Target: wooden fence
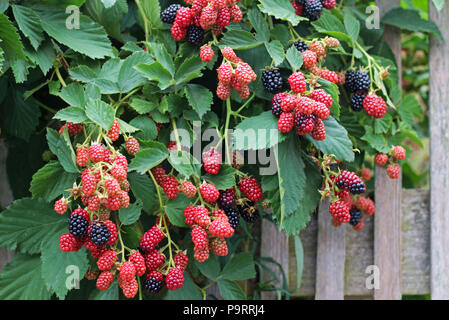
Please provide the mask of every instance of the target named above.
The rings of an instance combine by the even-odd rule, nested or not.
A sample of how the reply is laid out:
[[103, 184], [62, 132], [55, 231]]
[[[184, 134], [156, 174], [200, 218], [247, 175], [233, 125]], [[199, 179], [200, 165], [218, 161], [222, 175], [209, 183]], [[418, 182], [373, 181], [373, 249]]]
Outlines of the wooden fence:
[[[377, 167], [375, 171], [375, 190], [376, 212], [374, 216], [367, 219], [365, 228], [361, 231], [354, 231], [347, 225], [338, 228], [332, 227], [326, 203], [321, 204], [318, 214], [300, 234], [304, 247], [304, 268], [301, 288], [294, 296], [313, 296], [317, 299], [342, 299], [349, 297], [362, 297], [378, 299], [399, 299], [405, 294], [431, 294], [432, 299], [449, 299], [449, 202], [446, 195], [449, 188], [449, 129], [449, 4], [441, 12], [437, 11], [432, 1], [429, 1], [429, 15], [442, 32], [445, 42], [440, 41], [432, 35], [430, 39], [429, 57], [430, 71], [430, 173], [431, 177], [430, 190], [401, 190], [402, 179], [394, 180], [388, 179], [384, 168]], [[263, 241], [261, 249], [261, 256], [272, 257], [281, 264], [288, 275], [290, 288], [296, 285], [296, 263], [292, 242], [269, 221], [263, 221], [262, 226]], [[4, 169], [5, 149], [0, 145], [0, 203], [3, 207], [10, 203], [12, 199], [9, 189], [4, 182], [8, 180]], [[391, 47], [396, 56], [399, 69], [401, 71], [401, 35], [399, 30], [387, 26], [384, 39]], [[373, 264], [379, 268], [379, 289], [369, 290], [366, 286], [367, 273], [365, 268]], [[381, 0], [376, 2], [382, 15], [391, 9], [400, 5], [400, 0]], [[10, 259], [11, 254], [0, 248], [0, 270], [4, 263]], [[273, 293], [267, 292], [262, 295], [262, 299], [274, 299]]]

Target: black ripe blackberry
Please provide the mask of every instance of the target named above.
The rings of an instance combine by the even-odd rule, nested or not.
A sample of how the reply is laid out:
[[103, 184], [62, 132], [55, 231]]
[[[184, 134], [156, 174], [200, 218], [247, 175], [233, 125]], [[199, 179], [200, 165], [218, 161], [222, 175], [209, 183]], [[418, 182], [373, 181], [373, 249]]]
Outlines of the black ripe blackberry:
[[354, 81], [356, 73], [356, 71], [354, 70], [349, 70], [346, 72], [345, 79], [345, 87], [348, 92], [352, 93], [356, 91], [354, 88]]
[[354, 76], [353, 85], [353, 89], [356, 91], [367, 91], [369, 90], [371, 85], [371, 81], [368, 72], [356, 71]]
[[166, 23], [171, 24], [175, 21], [176, 16], [177, 12], [181, 7], [181, 5], [177, 4], [172, 4], [166, 9], [161, 12], [161, 20]]
[[366, 187], [364, 182], [360, 179], [358, 179], [357, 182], [353, 183], [349, 188], [350, 193], [355, 194], [360, 194], [365, 192], [366, 191]]
[[362, 218], [362, 211], [355, 208], [354, 208], [350, 210], [350, 215], [351, 217], [349, 223], [350, 224], [353, 226], [355, 226], [359, 224]]
[[156, 278], [150, 277], [144, 281], [144, 288], [150, 293], [156, 294], [159, 293], [162, 288], [164, 283], [163, 281], [158, 281]]
[[188, 29], [187, 36], [188, 42], [194, 45], [198, 45], [202, 43], [204, 36], [204, 31], [202, 27], [196, 26], [192, 24], [193, 25], [190, 25]]
[[235, 201], [235, 189], [233, 186], [232, 188], [225, 190], [220, 190], [220, 194], [218, 199], [217, 201], [220, 207], [224, 209], [225, 208], [231, 207], [234, 205]]
[[281, 93], [274, 96], [272, 100], [272, 114], [277, 117], [281, 117], [280, 116], [283, 111], [281, 107], [281, 102], [285, 96], [286, 95]]
[[238, 211], [239, 209], [240, 214], [245, 221], [249, 223], [253, 223], [257, 221], [260, 215], [257, 206], [255, 206], [254, 202], [249, 202], [241, 206], [238, 206]]
[[268, 69], [262, 72], [262, 82], [264, 86], [267, 91], [274, 94], [280, 92], [282, 89], [282, 85], [283, 83], [281, 74], [279, 70], [277, 69]]
[[322, 9], [323, 11], [323, 6], [320, 0], [304, 0], [303, 16], [307, 18], [311, 21], [315, 21], [319, 19], [321, 15]]
[[350, 105], [352, 109], [353, 110], [357, 112], [361, 111], [363, 108], [363, 102], [367, 94], [364, 92], [360, 92], [362, 93], [356, 93], [352, 96], [351, 100]]
[[105, 245], [109, 240], [110, 236], [111, 236], [108, 230], [106, 225], [102, 222], [94, 222], [90, 227], [89, 237], [92, 242], [99, 246]]
[[224, 210], [227, 216], [228, 216], [229, 222], [231, 226], [234, 230], [238, 227], [240, 221], [240, 217], [239, 213], [236, 209], [232, 208], [226, 208]]
[[69, 224], [68, 229], [69, 227], [69, 232], [74, 236], [78, 238], [83, 238], [86, 236], [88, 228], [88, 221], [84, 218], [83, 217], [78, 215], [79, 214], [73, 214], [69, 219]]
[[308, 45], [304, 42], [300, 40], [296, 42], [295, 41], [294, 45], [297, 50], [301, 52], [303, 52], [309, 49]]

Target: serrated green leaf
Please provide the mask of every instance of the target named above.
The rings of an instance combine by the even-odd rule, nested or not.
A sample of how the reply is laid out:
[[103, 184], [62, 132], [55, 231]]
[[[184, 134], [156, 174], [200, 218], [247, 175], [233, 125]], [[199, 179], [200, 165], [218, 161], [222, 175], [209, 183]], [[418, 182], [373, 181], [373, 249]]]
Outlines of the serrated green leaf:
[[176, 226], [181, 227], [188, 227], [185, 221], [184, 213], [184, 209], [191, 203], [191, 199], [187, 197], [183, 194], [179, 194], [176, 198], [168, 200], [165, 207], [165, 211], [171, 223]]
[[185, 279], [184, 284], [180, 289], [174, 290], [173, 291], [169, 290], [163, 299], [166, 300], [202, 300], [202, 295], [200, 291], [198, 290], [196, 285], [193, 281], [190, 276], [186, 271], [184, 274]]
[[51, 68], [56, 59], [56, 52], [54, 47], [50, 40], [46, 40], [40, 45], [39, 49], [35, 50], [28, 45], [26, 45], [25, 54], [34, 64], [38, 65], [44, 75], [46, 75]]
[[301, 53], [293, 46], [292, 46], [287, 50], [286, 57], [287, 59], [294, 71], [295, 70], [300, 70], [303, 64], [303, 57]]
[[360, 30], [360, 23], [353, 15], [351, 11], [347, 10], [346, 12], [345, 10], [344, 21], [344, 25], [347, 32], [350, 37], [356, 41], [358, 38]]
[[120, 119], [117, 119], [118, 123], [119, 121], [120, 128], [120, 132], [123, 133], [132, 133], [136, 132], [140, 130], [139, 128], [136, 128], [132, 126], [126, 122]]
[[158, 82], [161, 89], [165, 89], [171, 85], [172, 79], [170, 72], [163, 67], [160, 63], [156, 61], [150, 64], [143, 64], [141, 63], [134, 67], [140, 74], [149, 80], [156, 81]]
[[246, 300], [247, 298], [245, 294], [239, 285], [238, 285], [233, 281], [228, 280], [224, 279], [219, 279], [218, 281], [218, 285], [220, 292], [222, 296], [225, 300]]
[[218, 277], [220, 273], [220, 265], [216, 257], [215, 256], [211, 256], [210, 258], [203, 262], [199, 262], [195, 259], [195, 264], [198, 269], [199, 269], [201, 273], [209, 279], [216, 280]]
[[41, 275], [41, 261], [38, 255], [31, 256], [19, 253], [16, 253], [10, 262], [4, 267], [0, 276], [0, 300], [45, 300], [50, 299], [51, 294], [46, 287]]
[[301, 20], [307, 20], [297, 15], [296, 15], [294, 10], [289, 0], [259, 0], [260, 4], [257, 5], [262, 12], [284, 21], [288, 21], [294, 26], [298, 25]]
[[121, 28], [120, 23], [116, 22], [122, 20], [123, 15], [128, 12], [128, 6], [126, 0], [88, 0], [83, 7], [86, 11], [89, 16], [95, 21], [102, 25], [110, 36], [122, 42]]
[[103, 128], [105, 130], [110, 130], [114, 122], [115, 116], [115, 110], [108, 104], [100, 100], [96, 100], [90, 99], [86, 105], [86, 116], [92, 121]]
[[89, 296], [89, 300], [119, 300], [119, 289], [118, 282], [114, 281], [107, 290], [103, 291], [97, 290], [92, 291], [90, 295]]
[[23, 33], [30, 41], [31, 45], [37, 50], [45, 38], [43, 32], [40, 19], [34, 11], [30, 8], [18, 5], [12, 5], [12, 10], [16, 21], [20, 29]]
[[0, 39], [2, 40], [0, 43], [0, 47], [3, 51], [7, 61], [14, 61], [20, 59], [25, 59], [23, 43], [21, 43], [19, 34], [6, 15], [0, 12]]
[[181, 84], [202, 76], [201, 70], [206, 64], [202, 62], [200, 57], [197, 55], [186, 59], [180, 66], [177, 71], [174, 78], [177, 84]]
[[258, 46], [263, 44], [264, 42], [258, 41], [254, 38], [253, 34], [247, 31], [234, 29], [235, 30], [230, 30], [226, 32], [220, 42], [219, 46], [222, 48], [227, 47], [227, 46], [237, 50], [241, 50], [250, 49]]
[[217, 189], [221, 190], [225, 190], [230, 188], [235, 185], [235, 178], [236, 172], [234, 168], [232, 166], [228, 165], [223, 165], [222, 163], [219, 173], [216, 175], [208, 174], [202, 177], [205, 180], [214, 185]]
[[312, 22], [312, 26], [319, 32], [329, 35], [346, 42], [349, 44], [352, 44], [352, 38], [347, 34], [344, 26], [342, 22], [334, 15], [326, 10], [323, 10], [322, 14], [320, 19], [314, 22]]
[[21, 252], [30, 254], [39, 253], [41, 249], [41, 243], [49, 239], [55, 234], [62, 234], [62, 232], [67, 226], [67, 219], [55, 213], [51, 204], [47, 203], [42, 199], [36, 199], [24, 198], [16, 201], [0, 214], [0, 246], [6, 246], [11, 250], [17, 249]]
[[[59, 134], [56, 130], [47, 127], [47, 132], [46, 136], [48, 144], [50, 149], [58, 158], [65, 171], [72, 173], [77, 173], [78, 171], [73, 158], [73, 149], [69, 146], [64, 138], [64, 136]], [[66, 132], [67, 128], [64, 129]]]
[[71, 83], [62, 89], [59, 95], [61, 98], [71, 106], [79, 107], [80, 108], [84, 108], [86, 104], [86, 100], [84, 91], [83, 87], [79, 84], [75, 83]]
[[157, 196], [155, 187], [152, 180], [146, 175], [141, 174], [133, 172], [128, 173], [128, 178], [130, 185], [131, 190], [136, 198], [142, 201], [144, 211], [148, 213], [152, 213], [152, 211], [157, 202]]
[[68, 122], [77, 123], [81, 123], [88, 120], [88, 119], [85, 113], [84, 109], [77, 107], [68, 107], [58, 111], [53, 118]]
[[143, 140], [151, 140], [156, 138], [158, 133], [157, 128], [153, 120], [151, 119], [147, 116], [142, 115], [137, 117], [132, 120], [131, 119], [130, 125], [131, 125], [136, 128], [140, 129], [140, 132], [136, 133], [135, 136], [136, 137]]
[[255, 265], [251, 254], [246, 252], [242, 252], [232, 257], [230, 261], [226, 264], [221, 273], [220, 276], [225, 279], [232, 280], [244, 280], [256, 277]]
[[179, 152], [177, 151], [171, 151], [168, 160], [174, 169], [186, 178], [190, 178], [193, 175], [199, 177], [201, 169], [201, 165], [191, 154], [184, 151]]
[[167, 50], [162, 44], [158, 43], [150, 42], [149, 45], [154, 56], [156, 61], [160, 62], [163, 67], [170, 72], [170, 73], [173, 77], [175, 73], [175, 64], [174, 64], [172, 56], [169, 54]]
[[118, 82], [120, 89], [121, 93], [126, 93], [139, 86], [145, 84], [146, 80], [134, 67], [141, 63], [148, 64], [153, 63], [153, 60], [147, 52], [136, 52], [131, 55], [124, 60], [118, 75]]
[[130, 104], [131, 108], [132, 108], [139, 114], [146, 114], [152, 111], [157, 108], [157, 102], [155, 101], [149, 101], [138, 98], [134, 97], [136, 98], [133, 98]]
[[360, 138], [360, 139], [369, 143], [371, 147], [382, 153], [388, 153], [389, 149], [387, 145], [385, 137], [382, 135], [374, 134], [373, 129], [373, 127], [367, 125], [363, 128], [365, 128], [365, 135]]
[[[59, 239], [60, 235], [56, 234], [41, 244], [42, 277], [46, 284], [48, 289], [56, 294], [59, 299], [64, 299], [69, 290], [67, 284], [72, 285], [76, 288], [78, 286], [80, 281], [88, 269], [88, 261], [85, 247], [76, 252], [62, 252], [59, 246]], [[68, 277], [74, 277], [74, 281], [69, 281]]]
[[254, 9], [250, 9], [248, 12], [248, 19], [250, 20], [251, 24], [256, 31], [256, 39], [259, 41], [268, 42], [270, 39], [270, 34], [267, 22], [266, 22], [264, 17], [259, 10]]
[[159, 1], [151, 0], [140, 0], [144, 13], [147, 19], [152, 27], [157, 29], [162, 28], [162, 22], [160, 18], [161, 9], [160, 6]]
[[134, 159], [131, 162], [129, 166], [129, 171], [136, 171], [143, 174], [147, 172], [150, 169], [158, 165], [168, 157], [168, 151], [158, 148], [151, 147], [140, 151], [136, 154]]
[[393, 122], [393, 119], [391, 115], [387, 114], [382, 118], [380, 119], [375, 119], [374, 124], [374, 133], [377, 134], [382, 134], [387, 133], [390, 129]]
[[194, 110], [196, 111], [200, 118], [202, 118], [204, 114], [211, 110], [211, 107], [213, 99], [213, 95], [210, 90], [203, 86], [198, 84], [188, 84], [185, 91], [187, 99]]
[[141, 214], [142, 208], [143, 210], [143, 204], [141, 200], [138, 200], [134, 203], [130, 204], [128, 208], [123, 208], [119, 209], [119, 218], [121, 222], [125, 225], [130, 225], [137, 221], [139, 218]]
[[285, 55], [284, 50], [282, 44], [279, 40], [274, 40], [268, 43], [264, 43], [267, 50], [274, 62], [274, 65], [277, 66], [281, 64], [284, 60], [285, 59]]

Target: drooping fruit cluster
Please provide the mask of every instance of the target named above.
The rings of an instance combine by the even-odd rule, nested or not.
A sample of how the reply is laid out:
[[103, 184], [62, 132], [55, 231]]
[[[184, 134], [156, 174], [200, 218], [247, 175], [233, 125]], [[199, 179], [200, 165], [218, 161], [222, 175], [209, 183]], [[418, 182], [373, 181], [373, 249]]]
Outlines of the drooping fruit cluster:
[[401, 146], [394, 146], [389, 152], [388, 154], [380, 153], [376, 155], [375, 160], [376, 164], [383, 167], [388, 164], [387, 168], [387, 172], [388, 176], [392, 179], [398, 179], [401, 174], [401, 168], [398, 162], [406, 159], [406, 150]]
[[250, 83], [256, 80], [257, 76], [249, 64], [245, 62], [237, 56], [233, 49], [229, 47], [225, 47], [222, 51], [223, 57], [222, 63], [217, 70], [218, 81], [219, 80], [216, 92], [217, 96], [222, 100], [225, 100], [229, 98], [231, 94], [231, 89], [236, 90], [242, 99], [247, 99], [250, 94], [250, 90], [248, 86]]
[[240, 7], [235, 3], [241, 0], [195, 0], [189, 2], [192, 7], [183, 7], [177, 4], [173, 4], [161, 12], [161, 20], [166, 23], [172, 24], [171, 31], [172, 36], [175, 40], [179, 41], [187, 37], [188, 42], [195, 45], [202, 44], [206, 31], [211, 30], [216, 37], [223, 32], [223, 28], [227, 26], [231, 23], [239, 23], [243, 17]]
[[295, 10], [296, 15], [302, 16], [309, 19], [311, 21], [315, 21], [319, 19], [324, 8], [330, 10], [336, 7], [336, 0], [295, 0], [290, 2]]

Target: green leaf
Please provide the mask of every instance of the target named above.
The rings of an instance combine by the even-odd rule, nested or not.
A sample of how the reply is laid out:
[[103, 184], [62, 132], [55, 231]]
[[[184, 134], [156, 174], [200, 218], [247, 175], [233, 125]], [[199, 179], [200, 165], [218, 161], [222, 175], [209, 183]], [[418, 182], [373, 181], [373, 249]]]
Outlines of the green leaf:
[[149, 80], [153, 80], [159, 82], [159, 86], [161, 89], [165, 89], [170, 86], [172, 81], [172, 77], [169, 71], [164, 68], [160, 63], [156, 61], [151, 64], [145, 64], [141, 63], [134, 67], [140, 74]]
[[274, 62], [275, 66], [277, 66], [281, 64], [284, 60], [285, 59], [285, 55], [284, 50], [282, 44], [279, 40], [272, 40], [274, 41], [264, 43], [267, 50]]
[[220, 266], [219, 262], [215, 256], [211, 256], [209, 259], [203, 262], [199, 262], [195, 259], [195, 266], [199, 269], [201, 273], [209, 279], [214, 280], [215, 280], [219, 277], [220, 271]]
[[111, 0], [90, 0], [85, 3], [84, 8], [91, 18], [102, 25], [110, 36], [122, 42], [121, 28], [120, 23], [116, 22], [122, 20], [123, 15], [128, 12], [128, 6], [125, 0], [117, 0], [119, 1]]
[[12, 69], [16, 83], [22, 83], [26, 81], [29, 73], [28, 69], [32, 66], [31, 65], [28, 61], [22, 60], [13, 60], [10, 65]]
[[139, 151], [131, 162], [129, 166], [129, 171], [136, 171], [143, 174], [152, 168], [158, 165], [168, 157], [168, 151], [166, 148], [165, 150], [160, 148], [150, 147], [151, 148], [144, 149]]
[[141, 200], [143, 204], [143, 208], [147, 213], [151, 213], [158, 200], [157, 201], [157, 196], [155, 187], [152, 180], [147, 175], [139, 174], [135, 172], [129, 172], [128, 175], [128, 179], [130, 183], [130, 187], [132, 192], [136, 198], [136, 199]]
[[[69, 140], [68, 144], [63, 134], [59, 134], [55, 129], [47, 128], [47, 132], [46, 136], [49, 147], [52, 152], [57, 156], [59, 161], [63, 167], [66, 172], [73, 173], [78, 173], [78, 170], [76, 166], [74, 156], [74, 152]], [[67, 132], [67, 128], [65, 128], [64, 131]]]
[[115, 116], [115, 110], [108, 104], [100, 100], [95, 100], [91, 99], [87, 102], [86, 109], [86, 114], [89, 119], [100, 126], [105, 130], [109, 130], [112, 126], [114, 122]]
[[[84, 275], [88, 268], [88, 261], [85, 247], [76, 252], [62, 252], [59, 246], [59, 239], [60, 235], [56, 234], [41, 245], [42, 277], [46, 284], [48, 289], [55, 293], [59, 299], [64, 299], [69, 290], [66, 283], [67, 278], [71, 276], [75, 278], [78, 274], [78, 282]], [[79, 282], [77, 284], [73, 282], [68, 282], [68, 285], [79, 286]]]
[[415, 117], [422, 121], [423, 117], [423, 111], [421, 106], [415, 96], [411, 95], [407, 95], [403, 97], [403, 98], [400, 105], [396, 108], [401, 118], [404, 122], [410, 126], [413, 126], [415, 122], [414, 119]]
[[417, 32], [422, 32], [431, 33], [437, 37], [441, 41], [445, 41], [440, 31], [437, 26], [433, 21], [429, 21], [425, 20], [420, 17], [419, 11], [410, 9], [398, 8], [394, 8], [383, 16], [381, 21], [382, 23], [394, 26], [404, 30], [407, 30]]
[[63, 10], [47, 5], [33, 4], [33, 10], [40, 17], [42, 27], [48, 34], [59, 42], [67, 46], [75, 51], [94, 59], [101, 59], [107, 56], [113, 56], [112, 46], [103, 27], [96, 23], [86, 16], [80, 14], [79, 25], [79, 29], [74, 28], [72, 29], [67, 28], [66, 21], [71, 19]]
[[132, 126], [141, 130], [141, 132], [139, 132], [134, 136], [136, 137], [143, 140], [151, 140], [156, 138], [158, 133], [157, 128], [153, 120], [151, 119], [147, 116], [142, 115], [137, 117], [133, 119], [130, 123]]
[[123, 133], [134, 133], [140, 130], [141, 129], [136, 128], [132, 126], [126, 122], [120, 119], [117, 119], [118, 123], [119, 121], [120, 128], [120, 132]]
[[312, 26], [319, 32], [335, 37], [344, 41], [348, 43], [348, 44], [352, 44], [352, 38], [347, 34], [344, 26], [338, 18], [334, 15], [326, 10], [324, 9], [320, 19], [314, 22], [312, 22]]
[[191, 199], [187, 197], [183, 194], [179, 194], [176, 198], [168, 200], [165, 207], [165, 211], [171, 223], [176, 226], [181, 227], [188, 227], [185, 221], [184, 213], [184, 209], [191, 203]]
[[233, 281], [228, 280], [224, 279], [220, 279], [219, 281], [218, 279], [218, 285], [220, 292], [222, 296], [225, 300], [246, 300], [247, 298], [245, 294], [239, 285], [238, 285]]
[[374, 124], [374, 133], [377, 134], [384, 134], [388, 132], [392, 126], [393, 120], [392, 116], [388, 114], [386, 114], [383, 118], [379, 119], [375, 119]]
[[118, 282], [115, 280], [110, 286], [107, 290], [103, 291], [97, 290], [93, 290], [89, 296], [89, 300], [119, 300], [119, 289]]
[[12, 5], [13, 14], [16, 21], [24, 35], [29, 39], [32, 46], [37, 50], [45, 38], [43, 32], [41, 25], [41, 21], [34, 11], [30, 8], [18, 5]]
[[182, 84], [180, 83], [188, 82], [194, 79], [202, 76], [201, 69], [206, 65], [201, 60], [198, 54], [189, 58], [185, 59], [176, 72], [175, 76], [174, 78], [177, 84]]
[[347, 10], [346, 12], [345, 10], [344, 21], [344, 25], [347, 32], [350, 37], [356, 41], [358, 38], [360, 30], [360, 24], [358, 20], [354, 17], [351, 11]]
[[186, 87], [186, 96], [189, 103], [195, 111], [196, 111], [200, 118], [202, 118], [204, 114], [211, 110], [211, 107], [213, 99], [213, 94], [205, 87], [201, 85], [195, 84], [188, 84]]
[[159, 1], [153, 0], [141, 0], [140, 2], [142, 6], [145, 15], [147, 19], [152, 27], [158, 29], [162, 28], [162, 22], [160, 18], [161, 9], [160, 6]]
[[348, 136], [346, 129], [339, 124], [333, 117], [329, 117], [329, 118], [323, 121], [325, 125], [326, 133], [326, 139], [322, 141], [318, 141], [314, 139], [308, 134], [306, 138], [314, 144], [316, 148], [326, 154], [331, 154], [335, 155], [338, 160], [350, 162], [354, 161], [354, 157], [353, 146], [351, 141]]
[[170, 155], [168, 160], [173, 168], [186, 178], [190, 178], [193, 174], [194, 175], [199, 178], [201, 170], [201, 165], [197, 159], [193, 157], [190, 153], [183, 151], [180, 152], [176, 151], [170, 151]]
[[147, 52], [137, 52], [126, 58], [121, 66], [120, 71], [118, 75], [118, 82], [120, 89], [121, 93], [126, 93], [139, 86], [145, 84], [146, 80], [134, 67], [141, 63], [148, 64], [153, 63], [153, 60]]
[[294, 70], [300, 70], [303, 64], [303, 57], [301, 53], [293, 46], [292, 46], [287, 50], [286, 57], [287, 59], [293, 69]]
[[68, 122], [79, 123], [81, 123], [88, 120], [84, 110], [78, 107], [68, 107], [58, 111], [53, 118]]
[[240, 30], [234, 29], [226, 32], [220, 42], [219, 46], [222, 48], [227, 47], [227, 46], [232, 48], [238, 50], [250, 49], [258, 46], [263, 44], [264, 42], [258, 41], [254, 38], [253, 34], [244, 30]]
[[259, 0], [260, 4], [257, 5], [262, 12], [284, 21], [288, 21], [294, 26], [298, 25], [301, 20], [308, 20], [296, 15], [294, 10], [289, 0]]
[[217, 189], [221, 190], [225, 190], [230, 188], [235, 185], [235, 180], [236, 170], [231, 166], [222, 164], [219, 172], [217, 175], [207, 174], [203, 177], [203, 179], [216, 186]]
[[32, 48], [27, 44], [26, 45], [25, 54], [34, 64], [38, 65], [44, 75], [46, 75], [51, 68], [52, 68], [53, 64], [56, 59], [56, 52], [54, 46], [50, 40], [46, 40], [40, 45], [39, 49], [36, 50]]
[[30, 192], [32, 193], [33, 199], [42, 198], [48, 202], [52, 201], [59, 196], [64, 193], [65, 190], [71, 188], [73, 184], [77, 177], [77, 174], [65, 172], [63, 168], [59, 162], [55, 161], [51, 161], [43, 167], [33, 175], [32, 180], [30, 186]]
[[157, 108], [158, 104], [156, 101], [149, 101], [134, 97], [131, 102], [130, 105], [138, 114], [146, 114], [152, 111]]
[[365, 125], [365, 135], [360, 138], [360, 139], [369, 143], [371, 147], [372, 147], [378, 151], [384, 153], [388, 153], [389, 149], [389, 148], [386, 144], [386, 140], [384, 136], [382, 135], [374, 134], [372, 126]]
[[271, 111], [267, 111], [256, 116], [245, 119], [235, 128], [234, 135], [234, 148], [237, 150], [253, 150], [268, 149], [285, 140], [286, 135], [279, 135], [277, 120], [273, 115]]
[[0, 274], [0, 300], [50, 300], [51, 294], [47, 289], [41, 275], [41, 261], [38, 255], [31, 256], [19, 253], [16, 253], [10, 262], [5, 266]]
[[150, 42], [149, 45], [154, 55], [156, 61], [160, 62], [163, 67], [167, 70], [169, 71], [172, 76], [175, 74], [175, 64], [174, 64], [172, 56], [169, 54], [167, 50], [162, 44], [158, 43]]
[[270, 39], [270, 34], [267, 22], [266, 22], [264, 17], [259, 10], [254, 9], [250, 9], [248, 12], [248, 19], [250, 20], [251, 24], [256, 31], [256, 39], [258, 39], [258, 41], [268, 42]]
[[12, 61], [21, 59], [25, 59], [23, 43], [21, 43], [19, 34], [16, 29], [8, 19], [6, 15], [0, 12], [0, 39], [2, 40], [0, 43], [0, 48], [2, 48], [5, 57], [7, 61]]
[[142, 200], [138, 200], [134, 203], [130, 204], [128, 208], [123, 208], [119, 209], [119, 218], [121, 222], [125, 225], [130, 225], [137, 221], [140, 217], [143, 206]]
[[184, 272], [185, 282], [184, 280], [184, 285], [180, 288], [176, 290], [170, 291], [172, 290], [168, 290], [167, 294], [164, 296], [164, 300], [202, 300], [202, 295], [200, 291], [198, 290], [196, 285], [193, 281], [190, 276], [187, 272]]
[[84, 108], [86, 104], [86, 99], [83, 87], [80, 84], [76, 83], [70, 83], [70, 84], [63, 88], [60, 93], [59, 96], [66, 102], [71, 106], [79, 107], [80, 108]]
[[221, 277], [225, 279], [232, 280], [244, 280], [256, 277], [255, 265], [251, 254], [247, 252], [242, 252], [232, 257], [230, 261], [226, 264], [221, 273]]
[[320, 84], [321, 88], [325, 90], [326, 92], [327, 93], [331, 95], [333, 101], [333, 105], [331, 106], [331, 110], [337, 119], [340, 115], [340, 107], [339, 102], [340, 92], [338, 87], [336, 84], [322, 78], [318, 78], [318, 83]]
[[41, 249], [41, 243], [46, 241], [54, 235], [59, 234], [67, 227], [67, 219], [55, 213], [51, 204], [47, 203], [42, 199], [38, 199], [34, 200], [29, 198], [24, 198], [16, 201], [0, 214], [0, 246], [6, 246], [11, 250], [17, 249], [21, 252], [30, 254], [39, 253]]

